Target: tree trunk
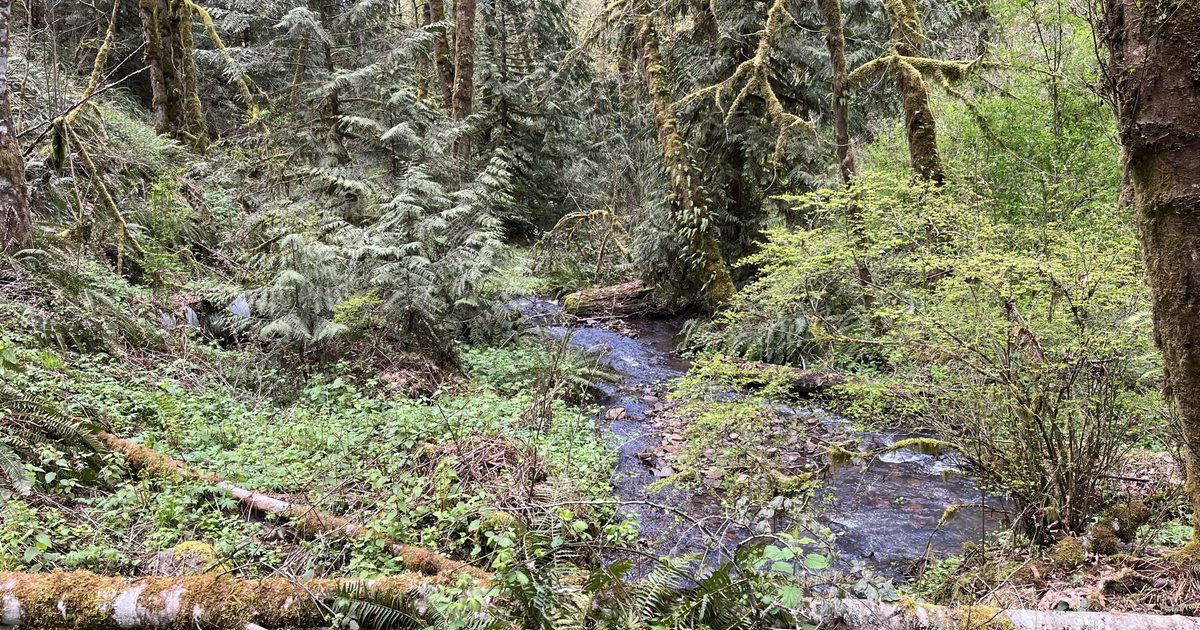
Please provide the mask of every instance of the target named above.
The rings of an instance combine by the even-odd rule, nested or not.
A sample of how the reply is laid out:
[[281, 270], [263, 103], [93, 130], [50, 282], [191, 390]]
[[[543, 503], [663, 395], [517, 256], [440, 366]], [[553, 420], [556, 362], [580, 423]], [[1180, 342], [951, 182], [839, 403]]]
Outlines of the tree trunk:
[[1197, 534], [1186, 550], [1185, 559], [1200, 563], [1200, 255], [1200, 125], [1200, 4], [1193, 0], [1106, 0], [1099, 38], [1109, 52], [1107, 73], [1110, 101], [1116, 116], [1119, 137], [1124, 150], [1124, 164], [1133, 192], [1133, 201], [1152, 302], [1155, 341], [1164, 358], [1164, 395], [1182, 430], [1187, 477], [1186, 486], [1192, 505]]
[[[449, 57], [449, 47], [444, 26], [439, 28], [433, 35], [431, 50], [437, 85], [443, 100], [443, 104], [449, 109], [453, 107], [453, 93], [455, 74], [455, 68]], [[426, 19], [426, 25], [444, 22], [446, 18], [444, 0], [425, 0], [423, 11]]]
[[[452, 119], [456, 122], [461, 122], [471, 115], [473, 102], [475, 45], [475, 36], [474, 29], [476, 13], [476, 0], [457, 0], [455, 6], [455, 42], [454, 83], [452, 97]], [[469, 135], [464, 133], [454, 143], [454, 154], [463, 160], [470, 156], [471, 148]]]
[[295, 580], [281, 577], [258, 580], [239, 579], [214, 572], [184, 577], [153, 577], [133, 578], [100, 576], [84, 571], [40, 574], [0, 573], [0, 628], [18, 627], [24, 630], [54, 630], [62, 628], [93, 630], [148, 628], [163, 630], [193, 630], [197, 628], [305, 628], [326, 627], [338, 593], [364, 591], [403, 595], [428, 582], [428, 578], [409, 574], [372, 580], [336, 579]]
[[[925, 80], [916, 69], [906, 64], [897, 63], [897, 80], [901, 91], [911, 168], [916, 177], [939, 185], [944, 182], [945, 175], [937, 145], [936, 125], [930, 108], [928, 86]], [[917, 11], [915, 0], [884, 0], [889, 17], [889, 38], [894, 53], [906, 57], [920, 57], [926, 41]]]
[[[827, 26], [826, 40], [832, 68], [832, 80], [831, 97], [835, 128], [835, 137], [840, 174], [844, 185], [848, 187], [852, 185], [856, 176], [856, 166], [849, 132], [847, 92], [848, 76], [848, 64], [845, 53], [845, 42], [841, 9], [841, 0], [818, 0], [818, 7]], [[860, 284], [863, 307], [871, 319], [872, 328], [878, 333], [882, 327], [872, 313], [875, 302], [872, 273], [865, 260], [856, 255], [856, 266]], [[847, 201], [845, 211], [848, 227], [860, 249], [865, 249], [867, 239], [862, 223], [860, 206], [856, 195]]]
[[690, 234], [691, 248], [687, 255], [695, 258], [703, 283], [704, 302], [708, 308], [715, 310], [727, 302], [736, 291], [717, 237], [718, 228], [710, 215], [705, 194], [701, 185], [702, 177], [679, 130], [673, 108], [673, 100], [658, 44], [657, 35], [651, 18], [647, 15], [639, 17], [635, 42], [641, 57], [641, 70], [650, 97], [664, 160], [673, 188], [672, 207], [678, 229]]
[[184, 0], [139, 0], [139, 11], [145, 38], [145, 57], [149, 67], [152, 92], [151, 107], [154, 125], [158, 133], [169, 135], [202, 152], [207, 144], [207, 128], [199, 97], [191, 27], [191, 6]]
[[339, 534], [362, 540], [382, 540], [391, 552], [402, 559], [406, 569], [431, 575], [446, 577], [451, 580], [461, 573], [468, 573], [478, 584], [487, 585], [492, 575], [472, 565], [456, 561], [426, 549], [389, 540], [367, 528], [342, 518], [324, 513], [313, 506], [291, 503], [236, 486], [215, 475], [196, 473], [182, 463], [171, 459], [148, 448], [108, 433], [100, 433], [99, 438], [112, 450], [121, 453], [132, 468], [147, 474], [163, 477], [175, 476], [203, 481], [230, 494], [247, 509], [263, 514], [270, 514], [294, 520], [301, 536], [309, 538], [331, 534]]
[[25, 165], [13, 122], [7, 87], [10, 25], [12, 16], [12, 0], [0, 0], [0, 252], [9, 253], [31, 246], [31, 217], [25, 182]]

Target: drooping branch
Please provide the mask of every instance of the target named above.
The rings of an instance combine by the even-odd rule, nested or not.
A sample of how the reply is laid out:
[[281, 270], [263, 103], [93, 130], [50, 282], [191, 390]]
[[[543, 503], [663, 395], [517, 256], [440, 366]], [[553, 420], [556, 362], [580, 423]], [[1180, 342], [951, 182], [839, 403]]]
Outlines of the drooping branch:
[[412, 574], [371, 580], [329, 579], [290, 580], [286, 578], [240, 579], [215, 573], [183, 577], [155, 577], [133, 578], [101, 576], [85, 571], [37, 574], [19, 573], [0, 573], [0, 628], [21, 628], [25, 630], [54, 630], [65, 628], [84, 630], [107, 630], [145, 628], [164, 630], [206, 628], [301, 628], [326, 626], [339, 593], [350, 592], [386, 593], [419, 597], [415, 589], [427, 584], [430, 579]]
[[393, 541], [369, 528], [340, 517], [325, 513], [313, 506], [288, 502], [236, 486], [215, 475], [198, 472], [149, 448], [108, 433], [101, 433], [99, 437], [109, 448], [122, 454], [133, 468], [149, 475], [164, 477], [177, 477], [201, 480], [230, 494], [247, 509], [263, 514], [269, 514], [293, 520], [300, 535], [309, 538], [329, 534], [338, 534], [357, 539], [382, 541], [393, 554], [400, 558], [408, 570], [452, 580], [461, 573], [467, 573], [480, 585], [490, 582], [491, 574], [471, 565], [451, 559], [426, 549]]
[[[224, 56], [228, 64], [233, 67], [235, 62], [217, 31], [214, 21], [209, 12], [204, 8], [191, 0], [187, 0], [188, 6], [199, 15], [205, 27], [207, 35], [211, 41]], [[251, 82], [249, 76], [244, 73], [240, 73], [237, 78], [239, 91], [248, 109], [247, 124], [253, 125], [257, 124], [262, 131], [267, 131], [261, 120], [262, 113], [250, 88]], [[261, 89], [259, 93], [265, 97]]]
[[786, 0], [774, 0], [768, 11], [766, 22], [763, 29], [757, 34], [759, 38], [754, 56], [740, 63], [730, 77], [714, 85], [692, 92], [681, 99], [677, 105], [682, 106], [699, 99], [712, 97], [719, 107], [725, 95], [733, 93], [734, 97], [726, 113], [725, 124], [729, 125], [750, 94], [757, 94], [764, 100], [769, 119], [779, 130], [776, 142], [776, 155], [781, 152], [787, 135], [797, 128], [815, 135], [815, 128], [812, 123], [786, 111], [769, 79], [769, 61], [773, 40], [787, 24], [795, 22], [786, 7]]

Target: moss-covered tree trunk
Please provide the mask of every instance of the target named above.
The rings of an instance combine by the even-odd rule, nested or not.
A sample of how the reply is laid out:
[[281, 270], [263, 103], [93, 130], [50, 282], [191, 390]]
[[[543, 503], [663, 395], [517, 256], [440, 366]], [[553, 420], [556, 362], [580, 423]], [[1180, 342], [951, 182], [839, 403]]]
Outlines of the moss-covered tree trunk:
[[152, 92], [151, 108], [154, 126], [159, 133], [170, 135], [201, 152], [207, 145], [207, 128], [199, 96], [197, 71], [194, 60], [191, 18], [193, 10], [187, 0], [139, 0], [139, 10], [145, 38], [145, 56], [149, 69]]
[[1155, 340], [1164, 358], [1164, 394], [1182, 430], [1184, 458], [1197, 535], [1189, 546], [1189, 559], [1200, 561], [1200, 3], [1195, 0], [1107, 0], [1099, 38], [1109, 50], [1109, 66], [1106, 73], [1133, 200], [1148, 282], [1151, 291]]
[[[944, 181], [945, 175], [937, 144], [936, 124], [930, 107], [928, 86], [921, 74], [908, 64], [895, 64], [898, 69], [897, 80], [901, 92], [911, 169], [916, 177], [939, 184]], [[915, 0], [884, 0], [889, 19], [889, 40], [894, 53], [906, 57], [920, 57], [926, 41], [917, 10]]]
[[10, 252], [29, 247], [31, 243], [31, 218], [25, 182], [25, 166], [12, 118], [7, 86], [10, 25], [12, 17], [12, 0], [0, 0], [0, 251]]
[[[475, 37], [476, 0], [457, 0], [455, 7], [455, 40], [454, 83], [452, 97], [452, 119], [457, 122], [465, 121], [472, 113], [474, 86]], [[470, 137], [464, 133], [454, 143], [454, 154], [463, 159], [469, 157], [471, 150]]]
[[673, 99], [663, 63], [654, 24], [650, 16], [641, 16], [638, 21], [635, 44], [640, 55], [642, 75], [650, 96], [664, 161], [672, 186], [672, 208], [677, 228], [686, 234], [691, 250], [687, 254], [694, 259], [703, 283], [703, 301], [709, 309], [717, 309], [729, 300], [736, 291], [717, 236], [719, 228], [711, 217], [707, 199], [701, 183], [702, 174], [697, 168], [679, 129], [673, 109]]
[[[449, 55], [449, 46], [444, 28], [440, 27], [433, 35], [431, 46], [431, 52], [437, 87], [443, 103], [447, 108], [452, 108], [455, 71]], [[422, 10], [427, 24], [434, 24], [444, 22], [446, 18], [444, 0], [425, 0]]]

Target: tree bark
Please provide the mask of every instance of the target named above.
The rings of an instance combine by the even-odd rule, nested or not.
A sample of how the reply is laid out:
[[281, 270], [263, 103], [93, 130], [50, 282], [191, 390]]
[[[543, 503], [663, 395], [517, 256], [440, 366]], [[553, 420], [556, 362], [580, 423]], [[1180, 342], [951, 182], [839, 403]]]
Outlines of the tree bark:
[[702, 174], [697, 168], [678, 126], [673, 109], [673, 100], [659, 47], [656, 31], [651, 16], [643, 15], [638, 18], [635, 44], [640, 54], [642, 75], [650, 97], [664, 162], [672, 185], [672, 208], [678, 228], [688, 234], [692, 245], [687, 255], [695, 258], [703, 281], [703, 301], [710, 310], [718, 309], [732, 297], [736, 290], [717, 237], [718, 229], [707, 205], [707, 198], [701, 185]]
[[[455, 6], [455, 42], [454, 83], [452, 97], [452, 119], [456, 122], [461, 122], [471, 115], [473, 103], [474, 79], [476, 0], [457, 0]], [[471, 148], [470, 137], [465, 133], [454, 142], [454, 154], [463, 160], [470, 156]]]
[[[183, 577], [124, 578], [99, 576], [85, 571], [42, 574], [0, 573], [0, 628], [17, 627], [29, 630], [55, 630], [66, 627], [82, 630], [112, 630], [142, 628], [162, 630], [191, 630], [197, 628], [287, 628], [325, 627], [338, 592], [366, 590], [370, 592], [403, 595], [426, 583], [424, 579], [408, 575], [369, 580], [339, 579], [290, 580], [285, 578], [239, 579], [214, 573]], [[979, 606], [949, 607], [852, 599], [812, 599], [807, 606], [813, 618], [851, 630], [950, 630], [1000, 628], [1015, 630], [1110, 630], [1200, 630], [1200, 619], [1192, 617], [1096, 612], [1050, 611], [1017, 609], [1009, 610]]]
[[486, 585], [492, 577], [489, 573], [471, 565], [451, 559], [426, 549], [388, 540], [372, 530], [343, 518], [324, 513], [313, 506], [291, 503], [236, 486], [215, 475], [199, 473], [190, 469], [184, 464], [162, 455], [146, 447], [108, 433], [102, 433], [98, 436], [109, 448], [122, 454], [131, 467], [146, 474], [158, 476], [174, 476], [200, 480], [231, 494], [247, 509], [261, 513], [274, 515], [295, 520], [300, 535], [309, 538], [329, 534], [341, 534], [351, 538], [370, 540], [382, 539], [392, 553], [401, 558], [406, 569], [451, 580], [461, 573], [467, 573], [479, 584]]
[[[936, 124], [930, 107], [928, 86], [921, 74], [909, 65], [897, 62], [897, 81], [901, 90], [906, 132], [912, 172], [918, 178], [940, 185], [945, 179], [944, 169], [937, 146]], [[884, 0], [889, 19], [889, 40], [894, 53], [907, 57], [920, 57], [926, 41], [917, 10], [915, 0]]]
[[[436, 82], [443, 100], [443, 104], [450, 110], [453, 106], [453, 92], [455, 76], [454, 64], [450, 61], [449, 48], [444, 27], [439, 27], [433, 35], [431, 51], [436, 78]], [[424, 0], [423, 11], [426, 18], [426, 25], [444, 22], [446, 18], [444, 0]]]
[[30, 247], [32, 230], [29, 204], [25, 181], [25, 165], [13, 122], [7, 86], [10, 26], [12, 17], [12, 0], [0, 0], [0, 251], [7, 253]]
[[575, 292], [564, 297], [563, 302], [565, 311], [578, 317], [626, 317], [662, 313], [662, 308], [653, 301], [651, 289], [638, 280], [618, 284]]
[[193, 45], [191, 29], [191, 6], [184, 0], [139, 0], [139, 14], [142, 22], [145, 40], [145, 55], [149, 70], [152, 93], [151, 107], [154, 127], [158, 133], [169, 135], [202, 152], [207, 144], [207, 128], [199, 97], [196, 68], [193, 57]]
[[[844, 186], [851, 187], [857, 174], [848, 123], [848, 104], [847, 100], [848, 64], [845, 53], [845, 41], [841, 8], [841, 0], [817, 0], [818, 7], [827, 26], [826, 40], [832, 68], [831, 98], [835, 127], [835, 138], [840, 173]], [[882, 327], [872, 313], [875, 303], [872, 273], [865, 260], [856, 255], [856, 265], [861, 291], [861, 299], [875, 332], [879, 332]], [[860, 249], [866, 249], [867, 239], [861, 216], [861, 209], [856, 195], [847, 201], [845, 211], [848, 227]]]
[[338, 592], [363, 590], [402, 595], [429, 581], [411, 574], [372, 580], [328, 579], [291, 580], [286, 578], [240, 579], [215, 573], [183, 577], [155, 577], [133, 578], [100, 576], [84, 571], [40, 574], [0, 573], [0, 628], [20, 628], [24, 630], [56, 630], [64, 627], [85, 630], [110, 630], [134, 628], [152, 628], [162, 630], [193, 630], [197, 628], [305, 628], [326, 626]]
[[1184, 446], [1182, 450], [1187, 473], [1186, 489], [1191, 499], [1197, 534], [1185, 551], [1187, 560], [1200, 563], [1200, 254], [1200, 132], [1200, 2], [1169, 0], [1106, 0], [1098, 38], [1108, 49], [1107, 85], [1124, 154], [1124, 164], [1133, 192], [1133, 202], [1152, 303], [1155, 344], [1162, 350], [1164, 365], [1163, 393], [1182, 431]]

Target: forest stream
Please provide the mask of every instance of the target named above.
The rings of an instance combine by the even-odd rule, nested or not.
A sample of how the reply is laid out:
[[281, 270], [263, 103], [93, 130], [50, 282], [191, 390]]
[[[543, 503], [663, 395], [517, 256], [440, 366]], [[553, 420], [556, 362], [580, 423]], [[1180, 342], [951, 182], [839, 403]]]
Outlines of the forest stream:
[[[676, 353], [673, 339], [677, 327], [668, 320], [630, 319], [625, 322], [636, 337], [600, 327], [593, 322], [565, 322], [558, 303], [526, 297], [515, 304], [521, 312], [544, 326], [554, 337], [595, 355], [621, 378], [615, 383], [596, 383], [602, 393], [600, 419], [614, 437], [618, 455], [612, 481], [614, 493], [639, 520], [645, 554], [635, 562], [635, 572], [645, 574], [653, 564], [649, 557], [673, 557], [694, 552], [710, 562], [722, 560], [717, 548], [728, 550], [749, 533], [728, 526], [723, 498], [697, 484], [659, 486], [662, 476], [650, 454], [664, 438], [660, 430], [647, 420], [653, 405], [668, 395], [671, 381], [684, 374], [690, 364]], [[913, 449], [899, 449], [862, 463], [831, 467], [818, 494], [819, 520], [837, 535], [833, 548], [840, 565], [859, 560], [882, 574], [901, 579], [914, 561], [926, 556], [935, 558], [962, 553], [964, 543], [976, 541], [997, 527], [1005, 502], [983, 491], [952, 457], [926, 454]], [[780, 408], [781, 413], [813, 419], [831, 434], [857, 439], [860, 451], [885, 447], [908, 435], [892, 433], [852, 431], [848, 421], [821, 408]], [[953, 518], [938, 526], [947, 507], [960, 506]], [[608, 410], [623, 409], [616, 419]], [[711, 539], [714, 532], [720, 533], [721, 541]]]

